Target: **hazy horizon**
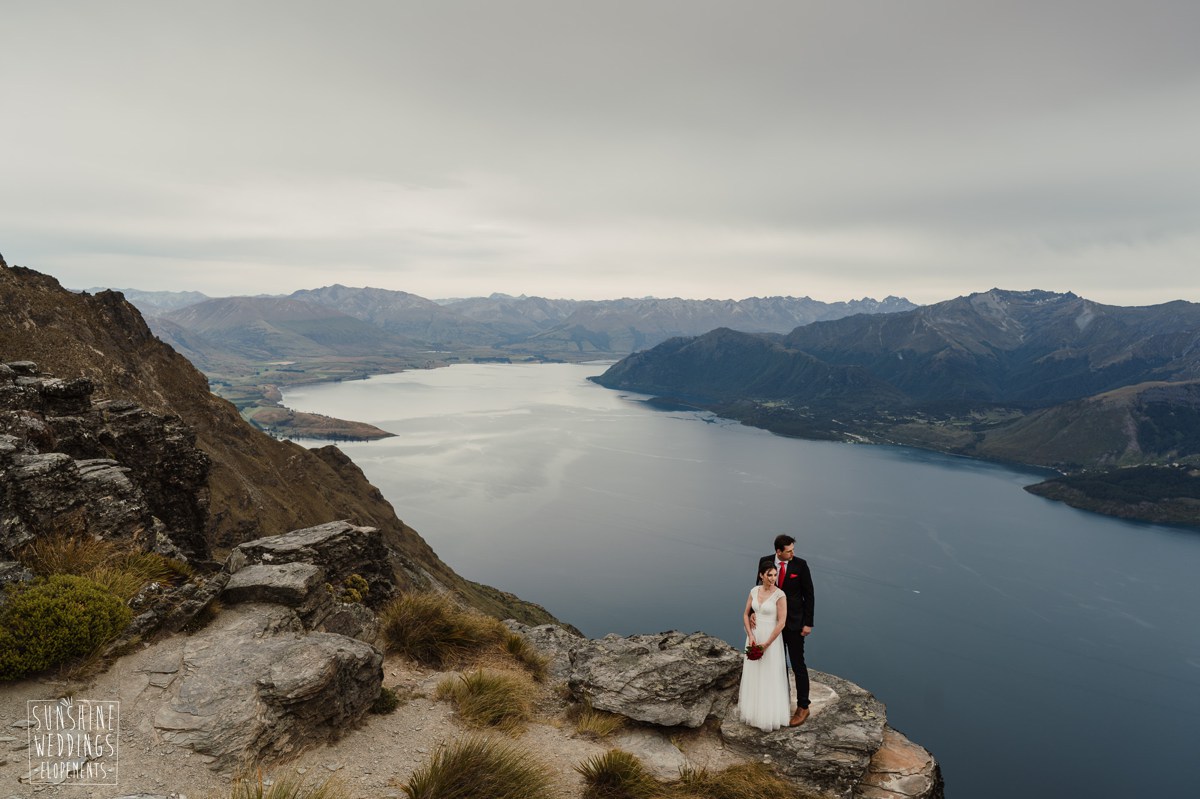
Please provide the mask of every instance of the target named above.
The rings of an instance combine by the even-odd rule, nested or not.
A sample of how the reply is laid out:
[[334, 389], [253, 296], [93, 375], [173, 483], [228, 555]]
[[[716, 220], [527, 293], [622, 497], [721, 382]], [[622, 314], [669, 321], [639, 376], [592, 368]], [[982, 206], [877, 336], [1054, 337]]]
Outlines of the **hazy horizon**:
[[[951, 297], [946, 297], [925, 303], [919, 303], [903, 295], [888, 295], [884, 297], [861, 296], [836, 299], [821, 299], [805, 295], [750, 295], [742, 297], [683, 297], [679, 295], [663, 296], [647, 295], [634, 297], [629, 295], [586, 298], [550, 296], [542, 294], [513, 295], [502, 292], [489, 292], [467, 296], [449, 297], [429, 297], [411, 292], [405, 292], [441, 304], [499, 296], [506, 296], [514, 299], [529, 298], [539, 298], [554, 301], [589, 302], [655, 300], [726, 301], [740, 302], [745, 300], [781, 298], [792, 299], [807, 299], [830, 304], [864, 301], [884, 302], [889, 299], [908, 301], [916, 305], [930, 305], [964, 296], [983, 293], [994, 290], [1018, 292], [1035, 291], [1048, 291], [1037, 287], [1023, 288], [1011, 288], [1003, 286], [991, 286]], [[209, 294], [202, 292], [208, 300], [244, 298], [283, 299], [290, 297], [295, 291], [314, 290], [338, 285], [351, 289], [369, 289], [404, 292], [404, 289], [383, 289], [377, 286], [350, 286], [334, 283], [321, 286], [302, 286], [285, 293], [227, 294]], [[98, 286], [82, 287], [65, 287], [72, 291], [94, 293], [104, 290], [173, 294], [186, 293], [190, 290], [148, 290], [135, 286]], [[1098, 301], [1077, 292], [1069, 292], [1088, 300]], [[1163, 303], [1185, 299], [1177, 297]], [[1110, 305], [1121, 305], [1118, 303], [1100, 303]], [[1162, 303], [1146, 303], [1153, 306]]]

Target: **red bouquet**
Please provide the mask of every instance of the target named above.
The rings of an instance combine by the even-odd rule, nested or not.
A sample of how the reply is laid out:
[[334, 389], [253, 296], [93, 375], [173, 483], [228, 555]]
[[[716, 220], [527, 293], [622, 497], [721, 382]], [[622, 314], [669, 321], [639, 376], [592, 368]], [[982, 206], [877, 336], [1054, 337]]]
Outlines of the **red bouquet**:
[[747, 646], [745, 650], [746, 659], [753, 661], [762, 658], [764, 651], [762, 646], [756, 643], [752, 643]]

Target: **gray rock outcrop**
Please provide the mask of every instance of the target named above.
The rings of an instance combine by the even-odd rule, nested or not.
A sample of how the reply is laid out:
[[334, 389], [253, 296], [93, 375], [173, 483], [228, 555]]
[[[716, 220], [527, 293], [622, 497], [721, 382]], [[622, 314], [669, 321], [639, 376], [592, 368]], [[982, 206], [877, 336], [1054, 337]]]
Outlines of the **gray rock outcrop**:
[[[730, 751], [758, 761], [770, 762], [779, 774], [808, 794], [839, 799], [943, 799], [944, 789], [939, 766], [930, 753], [887, 725], [886, 708], [867, 690], [842, 678], [810, 670], [812, 714], [804, 725], [766, 733], [739, 722], [734, 700], [740, 679], [742, 655], [724, 642], [700, 633], [686, 635], [677, 632], [623, 637], [612, 635], [596, 640], [581, 638], [553, 625], [529, 627], [510, 620], [506, 624], [551, 658], [551, 675], [567, 681], [572, 694], [596, 707], [649, 725], [698, 727], [710, 716], [721, 718], [720, 735]], [[636, 752], [660, 778], [670, 778], [687, 759], [677, 749], [664, 745], [666, 729], [634, 728], [625, 731], [619, 745]]]
[[19, 563], [14, 561], [6, 561], [0, 560], [0, 602], [2, 604], [4, 595], [2, 590], [6, 585], [15, 584], [32, 580], [34, 577], [33, 573]]
[[525, 637], [540, 654], [548, 658], [547, 671], [549, 679], [566, 682], [570, 676], [571, 666], [570, 652], [588, 639], [554, 624], [545, 624], [531, 627], [510, 618], [504, 622], [510, 630]]
[[374, 528], [356, 526], [346, 521], [336, 521], [312, 527], [245, 542], [237, 546], [235, 558], [242, 557], [247, 565], [278, 566], [297, 563], [319, 567], [327, 583], [337, 587], [356, 574], [367, 582], [370, 591], [363, 597], [364, 604], [378, 608], [396, 595], [396, 588], [388, 565], [389, 553], [381, 537]]
[[638, 721], [664, 726], [700, 727], [710, 716], [720, 716], [735, 696], [740, 679], [741, 655], [723, 641], [702, 633], [667, 632], [658, 634], [623, 637], [610, 635], [598, 640], [586, 639], [571, 650], [568, 685], [574, 695], [591, 703], [594, 708], [619, 714]]
[[207, 517], [208, 456], [196, 449], [193, 432], [177, 418], [155, 415], [127, 402], [93, 401], [94, 384], [83, 378], [67, 380], [39, 374], [35, 363], [15, 360], [0, 368], [0, 554], [12, 553], [41, 536], [61, 532], [110, 539], [132, 540], [144, 549], [183, 559], [207, 558], [207, 549], [203, 533]]
[[[778, 771], [804, 790], [839, 799], [937, 799], [941, 794], [941, 776], [933, 757], [887, 726], [886, 709], [870, 692], [844, 679], [810, 669], [811, 693], [811, 715], [804, 725], [766, 733], [741, 723], [733, 707], [721, 725], [721, 735], [730, 747], [756, 758], [768, 757]], [[903, 793], [907, 789], [920, 790], [915, 793]]]
[[382, 543], [378, 530], [341, 521], [244, 543], [232, 552], [220, 574], [213, 580], [226, 607], [207, 628], [187, 639], [178, 653], [156, 665], [149, 682], [167, 692], [153, 723], [162, 739], [209, 757], [214, 768], [231, 770], [257, 760], [273, 761], [306, 746], [330, 740], [360, 720], [381, 692], [383, 655], [368, 643], [379, 629], [374, 614], [359, 602], [345, 601], [337, 586], [353, 575], [371, 579], [366, 594], [386, 598], [396, 591], [390, 577], [380, 571]]
[[[373, 643], [378, 630], [378, 620], [365, 606], [379, 607], [396, 594], [396, 587], [386, 567], [387, 553], [378, 529], [338, 521], [290, 532], [279, 536], [258, 539], [239, 545], [229, 557], [225, 569], [230, 576], [220, 595], [224, 603], [266, 602], [284, 605], [295, 611], [307, 629], [339, 633]], [[358, 601], [342, 602], [350, 593], [346, 582], [360, 578], [367, 587]]]
[[292, 753], [305, 746], [334, 739], [366, 713], [382, 687], [382, 655], [370, 645], [343, 635], [306, 631], [293, 610], [277, 605], [250, 603], [224, 610], [212, 625], [188, 639], [177, 660], [169, 660], [156, 667], [154, 677], [171, 690], [171, 699], [155, 714], [154, 725], [163, 739], [209, 757], [214, 768], [231, 769], [259, 760], [271, 761]]

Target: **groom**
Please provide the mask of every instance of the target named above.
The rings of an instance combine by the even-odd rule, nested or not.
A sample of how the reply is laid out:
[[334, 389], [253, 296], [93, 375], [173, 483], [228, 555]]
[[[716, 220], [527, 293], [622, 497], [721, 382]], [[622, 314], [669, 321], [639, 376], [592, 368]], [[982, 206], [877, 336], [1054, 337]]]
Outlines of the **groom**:
[[814, 588], [809, 568], [805, 560], [795, 557], [795, 539], [789, 535], [781, 534], [774, 541], [775, 554], [762, 557], [759, 563], [759, 574], [767, 564], [775, 565], [779, 571], [778, 584], [784, 592], [787, 602], [787, 617], [781, 636], [785, 644], [795, 680], [798, 707], [788, 723], [793, 727], [803, 724], [809, 716], [809, 681], [804, 656], [805, 638], [811, 633], [813, 624]]

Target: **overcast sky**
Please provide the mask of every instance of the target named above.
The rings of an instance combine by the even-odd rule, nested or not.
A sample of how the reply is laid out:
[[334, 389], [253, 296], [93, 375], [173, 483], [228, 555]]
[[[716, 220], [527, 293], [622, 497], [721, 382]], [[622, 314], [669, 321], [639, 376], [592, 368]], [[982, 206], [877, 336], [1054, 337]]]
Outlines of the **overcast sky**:
[[7, 261], [51, 273], [69, 287], [106, 286], [228, 294], [279, 293], [337, 283], [404, 290], [432, 298], [505, 293], [586, 299], [649, 295], [703, 298], [804, 294], [827, 301], [894, 294], [925, 303], [992, 288], [1069, 290], [1102, 302], [1127, 305], [1200, 298], [1200, 2], [1145, 0], [727, 2], [630, 0], [429, 0], [425, 2], [18, 2], [0, 0], [0, 249]]

